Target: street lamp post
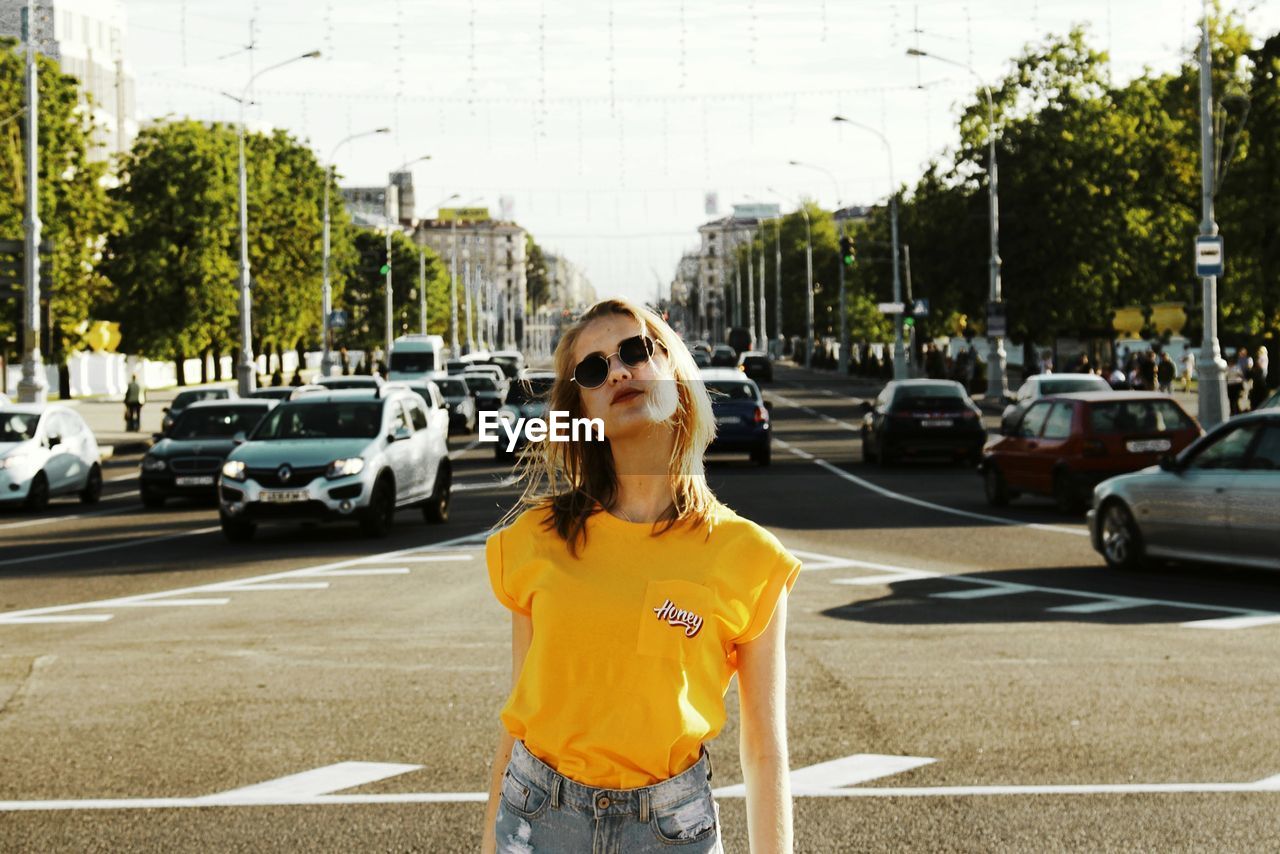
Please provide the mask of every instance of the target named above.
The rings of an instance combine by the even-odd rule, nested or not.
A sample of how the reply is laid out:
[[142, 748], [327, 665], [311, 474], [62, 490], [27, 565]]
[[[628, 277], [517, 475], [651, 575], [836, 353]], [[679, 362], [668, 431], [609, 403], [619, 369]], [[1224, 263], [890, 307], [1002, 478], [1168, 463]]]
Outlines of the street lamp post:
[[[989, 299], [993, 307], [1002, 305], [1001, 264], [998, 248], [999, 217], [998, 208], [998, 175], [996, 155], [994, 105], [990, 89], [982, 77], [968, 64], [945, 58], [910, 47], [906, 55], [929, 58], [969, 71], [980, 84], [988, 105], [989, 189], [989, 227], [990, 245], [989, 276]], [[1005, 375], [1006, 355], [1003, 336], [992, 336], [988, 330], [989, 345], [987, 397], [988, 401], [1003, 399], [1007, 393], [1007, 383]]]
[[268, 67], [251, 75], [239, 97], [224, 92], [223, 95], [236, 101], [239, 106], [238, 140], [239, 220], [240, 261], [239, 266], [239, 295], [241, 350], [239, 363], [237, 367], [238, 392], [242, 396], [250, 396], [256, 385], [256, 369], [254, 363], [251, 334], [251, 287], [247, 235], [247, 175], [245, 150], [246, 140], [244, 112], [253, 83], [264, 74], [302, 60], [321, 57], [320, 50], [315, 50]]
[[[450, 300], [451, 306], [450, 317], [451, 353], [456, 357], [459, 348], [458, 327], [458, 301], [457, 244], [457, 215], [451, 219], [451, 242], [450, 277], [451, 281], [450, 294]], [[458, 198], [461, 194], [455, 193], [442, 201], [450, 201]], [[460, 207], [468, 207], [479, 199], [473, 199]]]
[[[393, 224], [399, 221], [398, 185], [389, 182], [386, 190], [385, 205], [386, 218], [384, 307], [385, 311], [385, 349], [387, 364], [390, 365], [391, 352], [394, 339], [393, 321], [392, 258], [392, 242]], [[403, 172], [412, 165], [432, 158], [428, 154], [408, 160], [392, 172], [392, 177]]]
[[38, 68], [35, 52], [35, 0], [28, 0], [26, 8], [26, 107], [27, 113], [25, 157], [26, 163], [23, 273], [24, 277], [24, 328], [22, 374], [17, 391], [21, 402], [43, 403], [47, 398], [48, 387], [40, 346], [41, 331], [39, 252], [41, 229], [38, 200]]
[[[893, 284], [894, 301], [901, 304], [903, 300], [900, 267], [898, 203], [898, 189], [894, 175], [892, 148], [886, 136], [874, 128], [838, 115], [833, 117], [833, 121], [849, 124], [871, 133], [877, 137], [885, 147], [887, 156], [891, 189], [890, 202]], [[905, 354], [903, 327], [903, 314], [899, 313], [895, 315], [894, 363], [894, 380], [903, 380], [909, 377], [909, 367]], [[842, 318], [842, 331], [845, 324]], [[842, 362], [845, 355], [842, 351]]]
[[796, 202], [772, 188], [766, 188], [772, 193], [796, 205], [806, 224], [806, 270], [807, 292], [806, 315], [806, 331], [807, 335], [805, 359], [805, 367], [809, 369], [812, 365], [812, 357], [814, 345], [814, 288], [813, 277], [811, 225], [810, 218], [804, 205]]
[[386, 127], [347, 136], [336, 144], [327, 162], [323, 215], [322, 294], [322, 355], [320, 371], [321, 375], [326, 377], [332, 374], [334, 366], [331, 341], [332, 333], [331, 325], [332, 295], [330, 274], [331, 238], [330, 190], [335, 170], [335, 160], [338, 152], [347, 142], [367, 136], [390, 133], [390, 129]]
[[[1207, 430], [1227, 420], [1229, 410], [1225, 381], [1226, 364], [1221, 355], [1217, 331], [1217, 280], [1215, 276], [1204, 276], [1202, 280], [1203, 295], [1202, 304], [1202, 344], [1197, 365], [1198, 381], [1198, 412], [1201, 424]], [[1208, 0], [1204, 0], [1200, 54], [1200, 104], [1202, 171], [1202, 217], [1200, 235], [1215, 236], [1218, 232], [1214, 209], [1215, 180], [1214, 167], [1216, 160], [1213, 137], [1211, 60]]]
[[[845, 266], [842, 258], [838, 268], [839, 347], [839, 372], [842, 377], [848, 374], [849, 347], [846, 302]], [[833, 173], [823, 167], [794, 160], [789, 160], [789, 165], [812, 169], [824, 173], [831, 179], [836, 191], [836, 207], [838, 211], [841, 206], [842, 195], [838, 181]], [[837, 232], [839, 236], [842, 232], [837, 222]]]

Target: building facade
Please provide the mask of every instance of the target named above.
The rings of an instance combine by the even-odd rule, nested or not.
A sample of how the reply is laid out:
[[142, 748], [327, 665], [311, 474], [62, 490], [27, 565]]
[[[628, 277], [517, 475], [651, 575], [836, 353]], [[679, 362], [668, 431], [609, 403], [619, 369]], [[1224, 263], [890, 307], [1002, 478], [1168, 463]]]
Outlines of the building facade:
[[[138, 132], [134, 79], [125, 60], [126, 16], [123, 0], [39, 0], [36, 5], [35, 39], [41, 53], [59, 62], [62, 71], [78, 79], [95, 127], [90, 156], [98, 160], [129, 151]], [[0, 0], [0, 35], [22, 39], [22, 22], [27, 4], [24, 0]]]
[[724, 341], [732, 319], [726, 315], [726, 308], [734, 302], [733, 298], [745, 285], [735, 279], [737, 272], [733, 263], [737, 248], [755, 237], [761, 221], [778, 217], [781, 213], [777, 205], [734, 205], [734, 214], [708, 222], [698, 228], [701, 243], [698, 255], [698, 274], [690, 294], [693, 324], [690, 332], [713, 342]]
[[558, 309], [570, 311], [575, 316], [597, 300], [595, 290], [582, 270], [562, 255], [544, 251], [549, 289], [549, 304]]

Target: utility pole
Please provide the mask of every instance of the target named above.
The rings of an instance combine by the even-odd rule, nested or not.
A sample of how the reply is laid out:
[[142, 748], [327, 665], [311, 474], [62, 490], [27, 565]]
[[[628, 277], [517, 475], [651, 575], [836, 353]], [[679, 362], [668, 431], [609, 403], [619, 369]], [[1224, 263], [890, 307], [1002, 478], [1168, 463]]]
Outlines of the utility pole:
[[458, 285], [457, 262], [457, 212], [455, 211], [451, 223], [451, 254], [450, 265], [451, 269], [450, 278], [450, 318], [451, 352], [454, 357], [458, 356], [459, 343], [458, 328]]
[[[1218, 337], [1217, 316], [1217, 276], [1202, 276], [1203, 294], [1203, 323], [1202, 344], [1197, 365], [1198, 381], [1198, 411], [1201, 427], [1210, 429], [1226, 420], [1229, 410], [1225, 381], [1226, 364], [1221, 355]], [[1216, 176], [1213, 132], [1209, 0], [1203, 0], [1202, 39], [1200, 54], [1200, 105], [1202, 172], [1202, 219], [1199, 232], [1202, 237], [1218, 236], [1218, 226], [1215, 220], [1214, 203]]]
[[767, 312], [766, 295], [765, 222], [762, 217], [759, 221], [759, 233], [761, 238], [760, 265], [759, 318], [759, 348], [767, 352], [768, 348], [767, 325]]
[[22, 374], [18, 387], [19, 402], [44, 403], [47, 398], [48, 387], [40, 347], [41, 330], [39, 252], [41, 229], [38, 207], [38, 71], [35, 43], [36, 0], [29, 0], [25, 9], [27, 132], [26, 136], [25, 215], [24, 223], [25, 241], [23, 262], [25, 319]]
[[[749, 333], [749, 340], [755, 338], [755, 296], [753, 254], [753, 241], [748, 233], [747, 248], [747, 298], [748, 320], [747, 325]], [[753, 340], [749, 348], [755, 349]]]
[[422, 335], [426, 335], [428, 330], [427, 315], [425, 264], [425, 247], [420, 245], [419, 250], [419, 301], [420, 323], [420, 331]]
[[385, 322], [385, 356], [388, 366], [394, 338], [393, 332], [392, 253], [392, 240], [393, 222], [398, 222], [398, 187], [393, 183], [389, 183], [385, 191], [386, 225], [384, 274], [385, 275], [384, 296]]
[[775, 221], [775, 334], [779, 340], [778, 357], [782, 355], [783, 343], [782, 307], [781, 296], [782, 264], [781, 235], [781, 215]]

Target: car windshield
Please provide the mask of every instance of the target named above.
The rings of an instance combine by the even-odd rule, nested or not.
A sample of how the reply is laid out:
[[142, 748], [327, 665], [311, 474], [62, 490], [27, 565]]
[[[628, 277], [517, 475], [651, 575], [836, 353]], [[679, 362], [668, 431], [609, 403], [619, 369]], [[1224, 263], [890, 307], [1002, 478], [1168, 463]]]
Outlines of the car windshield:
[[175, 410], [184, 409], [192, 404], [200, 401], [218, 399], [224, 395], [221, 392], [213, 390], [198, 390], [194, 391], [185, 391], [178, 394], [173, 401], [171, 405], [171, 410]]
[[353, 377], [341, 379], [326, 379], [321, 383], [325, 388], [333, 390], [360, 389], [364, 389], [376, 387], [377, 383], [372, 377]]
[[1141, 432], [1165, 432], [1191, 429], [1193, 425], [1189, 417], [1172, 401], [1160, 400], [1142, 400], [1095, 404], [1090, 408], [1090, 425], [1095, 434], [1117, 434]]
[[383, 401], [343, 401], [339, 402], [309, 403], [302, 402], [282, 404], [265, 417], [251, 438], [256, 441], [293, 439], [370, 438], [377, 436], [381, 428]]
[[0, 441], [7, 442], [19, 442], [31, 439], [35, 434], [39, 419], [37, 414], [6, 412], [0, 412]]
[[768, 359], [764, 357], [747, 357], [742, 360], [742, 364], [747, 367], [764, 367], [768, 365]]
[[1101, 390], [1110, 390], [1109, 384], [1100, 377], [1090, 378], [1066, 378], [1050, 380], [1041, 380], [1040, 385], [1041, 395], [1061, 394], [1086, 391]]
[[398, 352], [392, 351], [389, 369], [393, 371], [411, 373], [421, 373], [435, 370], [435, 354], [429, 351], [409, 352]]
[[554, 383], [554, 378], [547, 377], [545, 378], [539, 377], [521, 380], [513, 383], [510, 388], [507, 403], [519, 405], [538, 400], [546, 400]]
[[442, 395], [446, 397], [458, 397], [465, 396], [468, 392], [466, 384], [462, 380], [450, 379], [436, 379], [435, 382]]
[[465, 379], [466, 384], [472, 392], [479, 391], [497, 391], [497, 386], [496, 382], [492, 377], [481, 374], [469, 373]]
[[211, 438], [230, 438], [241, 432], [248, 433], [254, 428], [266, 410], [263, 406], [241, 407], [220, 407], [191, 408], [185, 411], [170, 430], [170, 438], [180, 440]]
[[710, 381], [705, 384], [713, 402], [719, 402], [729, 400], [743, 400], [756, 401], [756, 395], [753, 387], [750, 383], [727, 381]]

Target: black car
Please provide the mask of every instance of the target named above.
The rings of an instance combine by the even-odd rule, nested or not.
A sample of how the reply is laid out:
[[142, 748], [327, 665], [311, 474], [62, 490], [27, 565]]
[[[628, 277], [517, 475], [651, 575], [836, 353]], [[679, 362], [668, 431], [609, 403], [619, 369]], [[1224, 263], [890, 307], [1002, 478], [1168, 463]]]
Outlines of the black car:
[[162, 421], [162, 434], [167, 434], [179, 415], [187, 408], [195, 403], [203, 401], [232, 399], [236, 397], [234, 391], [227, 387], [210, 387], [208, 388], [191, 389], [180, 392], [169, 405], [162, 410], [164, 414]]
[[165, 437], [152, 447], [142, 460], [139, 485], [141, 502], [148, 508], [158, 508], [170, 497], [215, 497], [219, 472], [226, 457], [278, 402], [272, 400], [236, 398], [193, 403], [181, 412]]
[[863, 462], [887, 466], [898, 460], [909, 457], [941, 456], [975, 465], [979, 462], [988, 436], [981, 420], [981, 412], [960, 383], [951, 381], [918, 379], [894, 381], [887, 384], [864, 417], [861, 432]]
[[[526, 372], [523, 376], [511, 383], [505, 403], [499, 411], [500, 417], [515, 419], [546, 419], [550, 394], [556, 378], [552, 372]], [[523, 430], [517, 437], [515, 449], [507, 451], [507, 440], [504, 432], [500, 434], [501, 438], [494, 446], [494, 460], [513, 459], [518, 452], [528, 441]]]
[[758, 383], [772, 381], [773, 377], [772, 362], [766, 353], [755, 351], [748, 351], [741, 354], [737, 364], [738, 370], [744, 373], [749, 378]]
[[466, 383], [475, 401], [476, 412], [495, 411], [500, 410], [506, 399], [506, 392], [493, 377], [478, 373], [469, 373], [460, 376]]
[[734, 348], [726, 344], [721, 344], [715, 346], [711, 352], [711, 367], [736, 367], [738, 358], [738, 355]]
[[771, 428], [768, 404], [764, 401], [756, 383], [738, 371], [711, 368], [702, 371], [702, 377], [711, 400], [716, 422], [716, 436], [708, 450], [709, 453], [734, 452], [747, 452], [754, 463], [767, 467], [771, 462]]
[[460, 376], [437, 376], [432, 379], [440, 391], [449, 412], [450, 420], [449, 429], [450, 433], [472, 433], [476, 426], [476, 406], [470, 390], [465, 380]]
[[280, 401], [289, 400], [296, 388], [301, 386], [274, 386], [258, 388], [249, 394], [249, 398], [258, 399]]

